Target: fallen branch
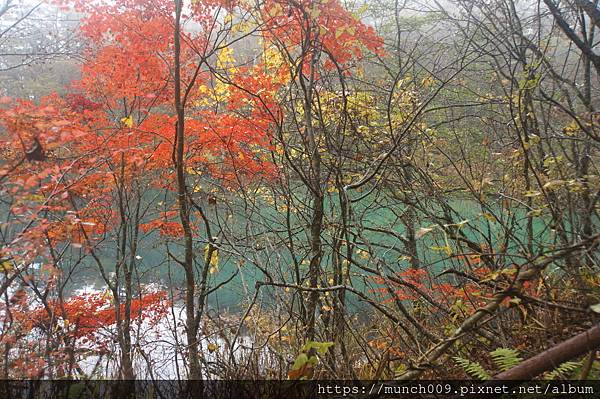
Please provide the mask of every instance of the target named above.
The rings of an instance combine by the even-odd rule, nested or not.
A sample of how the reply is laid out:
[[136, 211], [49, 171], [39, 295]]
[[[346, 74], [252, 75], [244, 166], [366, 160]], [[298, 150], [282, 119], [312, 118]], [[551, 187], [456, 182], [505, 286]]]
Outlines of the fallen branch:
[[565, 362], [583, 355], [590, 352], [595, 352], [600, 346], [600, 324], [598, 324], [588, 330], [565, 341], [531, 358], [508, 370], [494, 376], [493, 379], [498, 380], [529, 380], [545, 372], [553, 369]]

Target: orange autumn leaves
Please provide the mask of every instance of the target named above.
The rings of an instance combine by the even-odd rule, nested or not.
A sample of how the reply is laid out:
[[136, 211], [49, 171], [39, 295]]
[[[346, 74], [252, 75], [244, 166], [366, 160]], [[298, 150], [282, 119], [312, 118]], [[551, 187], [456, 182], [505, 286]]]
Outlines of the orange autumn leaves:
[[[116, 321], [116, 312], [111, 303], [113, 294], [107, 293], [93, 293], [74, 296], [65, 303], [49, 303], [53, 313], [63, 321], [63, 327], [66, 333], [76, 338], [91, 338], [91, 335], [100, 329], [112, 326]], [[137, 298], [132, 299], [131, 310], [132, 320], [144, 319], [151, 323], [155, 322], [165, 315], [168, 309], [169, 302], [165, 291], [156, 291], [141, 295]], [[33, 312], [33, 320], [38, 319], [37, 323], [47, 323], [47, 310]], [[125, 304], [120, 304], [121, 314], [125, 313]]]
[[[315, 2], [310, 0], [290, 1], [277, 1], [267, 2], [262, 10], [263, 18], [268, 28], [265, 33], [271, 40], [276, 42], [280, 41], [291, 47], [301, 46], [305, 43], [312, 42], [304, 37], [309, 34], [320, 46], [327, 58], [324, 64], [325, 69], [345, 68], [350, 61], [362, 59], [366, 50], [371, 53], [381, 55], [383, 51], [383, 41], [373, 28], [364, 24], [358, 20], [336, 0], [326, 0]], [[305, 63], [303, 67], [307, 68], [309, 63]]]
[[[79, 34], [87, 45], [80, 79], [70, 85], [68, 94], [61, 97], [56, 94], [43, 98], [39, 102], [2, 100], [0, 111], [0, 124], [7, 134], [1, 139], [3, 164], [0, 172], [6, 192], [13, 198], [11, 211], [14, 215], [14, 227], [23, 229], [6, 252], [25, 264], [37, 257], [47, 258], [49, 248], [63, 242], [77, 247], [91, 247], [116, 225], [115, 191], [123, 187], [143, 186], [149, 189], [173, 191], [173, 155], [175, 123], [173, 107], [173, 3], [156, 0], [80, 1], [60, 1], [60, 5], [73, 7], [83, 14]], [[217, 182], [222, 187], [233, 189], [241, 184], [276, 177], [277, 169], [272, 162], [272, 128], [286, 117], [277, 95], [291, 78], [289, 62], [260, 57], [255, 62], [236, 65], [233, 55], [219, 65], [219, 55], [230, 50], [221, 43], [211, 43], [214, 32], [209, 29], [218, 9], [231, 14], [250, 5], [242, 2], [194, 1], [185, 18], [188, 24], [197, 23], [199, 28], [182, 34], [182, 80], [190, 85], [185, 94], [188, 106], [186, 118], [186, 168], [190, 182], [202, 178]], [[252, 13], [263, 20], [257, 33], [265, 51], [283, 46], [293, 53], [308, 38], [325, 53], [324, 69], [342, 68], [349, 73], [354, 61], [359, 63], [365, 51], [380, 55], [383, 43], [373, 30], [356, 19], [335, 0], [319, 2], [284, 2], [276, 0], [264, 3]], [[144, 220], [144, 231], [155, 229], [165, 236], [178, 237], [182, 231], [173, 218], [160, 215], [153, 220]], [[207, 95], [217, 84], [227, 93], [216, 102], [201, 106]], [[301, 63], [305, 63], [314, 55], [315, 47], [309, 49]], [[162, 212], [174, 212], [168, 205]]]
[[[89, 247], [108, 233], [115, 224], [115, 189], [142, 185], [148, 189], [173, 191], [173, 157], [175, 121], [173, 106], [173, 3], [156, 0], [74, 1], [58, 0], [59, 4], [83, 12], [79, 33], [87, 46], [80, 79], [70, 85], [68, 94], [62, 97], [55, 94], [41, 99], [39, 103], [3, 99], [0, 111], [0, 124], [8, 134], [2, 141], [4, 163], [0, 175], [7, 180], [4, 186], [14, 198], [12, 212], [19, 217], [15, 223], [24, 228], [17, 246], [4, 252], [31, 254], [28, 259], [48, 255], [46, 245], [69, 241], [77, 247]], [[270, 0], [251, 12], [261, 25], [256, 34], [265, 54], [251, 63], [241, 62], [237, 65], [233, 51], [221, 42], [211, 43], [214, 26], [226, 27], [228, 22], [217, 16], [256, 6], [243, 2], [194, 1], [184, 17], [186, 24], [197, 24], [198, 28], [182, 34], [181, 68], [183, 81], [191, 86], [184, 92], [188, 107], [186, 118], [186, 167], [191, 190], [196, 190], [198, 179], [208, 179], [227, 189], [234, 189], [239, 185], [273, 178], [279, 173], [272, 161], [272, 128], [286, 118], [277, 96], [292, 77], [293, 62], [301, 62], [303, 70], [318, 50], [324, 53], [323, 70], [339, 68], [348, 74], [366, 53], [382, 54], [383, 42], [373, 29], [360, 22], [336, 0], [291, 2]], [[165, 236], [178, 237], [182, 232], [174, 218], [159, 215], [153, 220], [144, 220], [143, 231], [155, 229]], [[310, 41], [306, 55], [295, 61], [274, 55], [283, 46], [290, 55]], [[208, 103], [204, 101], [217, 87], [225, 94]], [[174, 208], [167, 206], [161, 212], [173, 212]]]
[[[36, 101], [13, 101], [4, 97], [0, 102], [1, 158], [0, 174], [3, 194], [10, 198], [10, 221], [1, 227], [12, 234], [1, 251], [22, 272], [40, 263], [45, 285], [53, 286], [64, 265], [58, 254], [77, 264], [121, 234], [119, 226], [134, 222], [142, 233], [158, 232], [162, 238], [179, 239], [183, 233], [177, 215], [173, 153], [175, 145], [174, 74], [173, 1], [156, 0], [56, 1], [66, 7], [73, 6], [82, 14], [79, 35], [85, 46], [79, 79], [68, 86], [66, 95], [54, 94]], [[216, 34], [213, 26], [223, 27], [222, 12], [233, 13], [249, 4], [206, 0], [187, 3], [183, 25], [194, 28], [182, 33], [181, 72], [186, 98], [185, 131], [185, 169], [189, 195], [214, 205], [217, 201], [202, 191], [200, 182], [209, 182], [231, 192], [242, 186], [276, 178], [279, 170], [272, 161], [274, 128], [287, 118], [279, 95], [292, 78], [290, 60], [279, 60], [259, 55], [253, 60], [236, 59], [228, 43], [228, 32]], [[268, 0], [252, 12], [262, 26], [253, 34], [264, 50], [284, 47], [295, 54], [304, 41], [306, 23], [312, 24], [309, 40], [317, 43], [300, 62], [303, 71], [318, 46], [324, 53], [324, 71], [342, 67], [346, 75], [366, 52], [381, 53], [382, 42], [372, 29], [358, 21], [335, 0], [325, 1], [316, 5], [306, 1], [296, 3]], [[66, 340], [88, 340], [101, 329], [115, 324], [118, 308], [108, 294], [84, 294], [54, 302], [50, 299], [44, 308], [28, 308], [25, 297], [15, 297], [11, 307], [14, 329], [3, 337], [14, 342], [39, 329], [61, 327], [57, 335]], [[166, 302], [164, 292], [133, 298], [131, 309], [133, 319], [142, 321], [161, 313]], [[118, 207], [132, 204], [131, 198], [146, 198], [161, 192], [159, 200], [140, 219], [123, 221], [124, 210]], [[34, 377], [43, 367], [43, 348], [22, 347], [30, 360], [18, 358], [13, 365]], [[193, 235], [201, 236], [203, 223], [194, 223]], [[23, 345], [38, 345], [31, 341]]]
[[[516, 276], [517, 270], [513, 268], [507, 268], [492, 272], [488, 267], [480, 266], [473, 269], [472, 279], [465, 279], [458, 285], [454, 285], [449, 282], [441, 281], [434, 277], [425, 269], [409, 269], [396, 273], [395, 278], [386, 279], [376, 276], [373, 281], [382, 286], [373, 290], [384, 297], [384, 302], [391, 302], [397, 300], [408, 300], [413, 301], [430, 300], [447, 304], [454, 307], [456, 311], [475, 310], [483, 306], [495, 295], [495, 287], [497, 283], [506, 285]], [[531, 282], [526, 282], [524, 286], [526, 294], [537, 296]], [[503, 301], [502, 306], [510, 306], [512, 302], [509, 296]], [[508, 281], [501, 282], [499, 277], [506, 276]]]
[[[117, 314], [114, 306], [112, 294], [108, 292], [98, 292], [75, 295], [66, 301], [49, 300], [45, 307], [31, 305], [23, 289], [19, 289], [10, 297], [11, 307], [7, 320], [12, 327], [11, 334], [4, 333], [0, 338], [0, 344], [19, 348], [26, 356], [18, 357], [11, 362], [11, 375], [29, 378], [39, 378], [47, 367], [47, 358], [38, 346], [41, 342], [31, 338], [41, 331], [53, 330], [56, 339], [68, 342], [77, 342], [78, 352], [90, 354], [107, 354], [112, 341], [112, 333], [109, 333], [116, 323]], [[151, 326], [161, 320], [167, 313], [170, 304], [164, 291], [157, 290], [138, 294], [131, 302], [131, 320], [140, 323], [144, 322]], [[52, 352], [57, 377], [68, 375], [71, 365], [68, 353], [59, 350]], [[6, 307], [3, 303], [0, 307], [0, 312], [7, 314]], [[124, 315], [125, 305], [120, 303], [120, 314]]]

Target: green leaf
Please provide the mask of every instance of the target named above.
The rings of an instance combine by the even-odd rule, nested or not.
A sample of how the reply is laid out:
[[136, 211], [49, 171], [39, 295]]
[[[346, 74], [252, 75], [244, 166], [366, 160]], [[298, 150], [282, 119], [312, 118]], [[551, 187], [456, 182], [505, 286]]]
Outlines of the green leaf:
[[581, 366], [581, 363], [579, 362], [568, 361], [561, 364], [552, 371], [544, 374], [544, 379], [549, 380], [560, 378], [568, 378], [570, 374], [574, 372], [578, 368]]
[[293, 365], [292, 366], [292, 370], [298, 370], [302, 367], [309, 361], [308, 356], [304, 353], [302, 353], [298, 355], [298, 356], [295, 360]]
[[504, 348], [499, 348], [489, 353], [491, 356], [494, 362], [499, 368], [501, 371], [505, 371], [518, 365], [523, 359], [519, 357], [519, 353], [517, 350]]
[[462, 367], [465, 372], [474, 378], [482, 380], [487, 380], [491, 378], [489, 374], [478, 362], [473, 362], [467, 359], [459, 357], [453, 357], [453, 360]]
[[303, 352], [307, 352], [311, 350], [311, 349], [315, 349], [316, 350], [318, 354], [323, 355], [327, 353], [328, 349], [334, 345], [334, 343], [332, 342], [323, 342], [309, 341], [303, 346], [302, 350]]

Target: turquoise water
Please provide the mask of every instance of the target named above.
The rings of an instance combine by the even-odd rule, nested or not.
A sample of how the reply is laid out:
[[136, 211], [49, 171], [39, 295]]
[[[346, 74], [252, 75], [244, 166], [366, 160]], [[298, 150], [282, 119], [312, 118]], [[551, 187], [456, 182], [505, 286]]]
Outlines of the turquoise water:
[[[277, 211], [276, 206], [263, 202], [250, 211], [241, 203], [218, 207], [221, 214], [229, 212], [235, 215], [212, 224], [213, 235], [220, 230], [219, 224], [230, 230], [227, 235], [238, 237], [230, 245], [223, 243], [219, 255], [219, 269], [210, 276], [211, 287], [228, 282], [209, 296], [209, 305], [213, 308], [235, 310], [254, 295], [254, 282], [269, 280], [260, 269], [267, 270], [275, 281], [294, 283], [293, 261], [285, 233], [274, 234], [274, 230], [284, 231], [286, 213]], [[451, 228], [460, 230], [470, 240], [480, 243], [487, 242], [497, 251], [501, 245], [507, 244], [506, 253], [517, 254], [526, 249], [526, 211], [517, 209], [514, 213], [503, 210], [499, 202], [490, 199], [488, 209], [482, 209], [479, 204], [468, 200], [454, 199], [449, 204], [455, 226]], [[176, 293], [184, 284], [183, 268], [165, 255], [167, 251], [163, 238], [155, 231], [142, 237], [139, 253], [140, 258], [136, 270], [136, 279], [143, 283], [157, 282], [172, 288]], [[418, 250], [421, 266], [436, 274], [448, 268], [459, 267], [465, 262], [450, 255], [444, 247], [449, 247], [453, 254], [470, 251], [467, 247], [460, 248], [450, 239], [425, 214], [419, 214], [414, 229], [433, 229], [418, 240]], [[362, 237], [374, 244], [370, 255], [366, 245], [359, 245], [353, 258], [371, 268], [381, 267], [388, 273], [399, 272], [409, 267], [408, 260], [400, 255], [403, 245], [400, 240], [389, 235], [365, 230]], [[405, 234], [404, 229], [397, 216], [404, 210], [380, 195], [371, 195], [354, 207], [354, 217], [365, 227], [391, 229], [399, 234]], [[323, 235], [324, 255], [322, 266], [325, 271], [333, 269], [330, 246], [334, 224], [339, 222], [339, 205], [332, 194], [326, 205], [328, 227]], [[70, 287], [74, 289], [86, 285], [95, 285], [98, 289], [104, 285], [95, 264], [88, 262], [74, 274]], [[295, 248], [307, 247], [307, 219], [303, 220], [300, 212], [290, 216], [296, 233], [292, 241]], [[355, 266], [351, 266], [352, 282], [353, 286], [366, 294], [378, 287], [372, 278], [365, 278], [363, 272]], [[533, 226], [536, 250], [550, 244], [551, 234], [542, 218], [536, 218]], [[298, 250], [301, 274], [307, 273], [307, 249]], [[178, 243], [169, 243], [169, 251], [175, 256], [181, 256], [182, 250]], [[109, 272], [114, 262], [114, 256], [107, 252], [102, 254]], [[204, 242], [196, 245], [196, 258], [203, 259]], [[426, 212], [440, 214], [441, 208], [432, 202]], [[483, 213], [494, 213], [503, 223], [498, 223], [485, 217]], [[500, 260], [508, 265], [518, 260], [513, 254]], [[257, 239], [241, 239], [250, 233], [256, 234]], [[507, 237], [506, 230], [503, 226], [511, 226], [511, 235]], [[353, 295], [349, 295], [349, 301], [354, 304]], [[269, 290], [265, 290], [266, 298], [270, 298]], [[255, 249], [256, 245], [267, 249]]]

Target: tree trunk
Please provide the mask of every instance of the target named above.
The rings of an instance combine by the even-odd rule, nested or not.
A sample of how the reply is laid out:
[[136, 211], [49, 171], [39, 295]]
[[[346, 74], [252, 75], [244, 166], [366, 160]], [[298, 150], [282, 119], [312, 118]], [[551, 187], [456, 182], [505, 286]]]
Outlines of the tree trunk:
[[185, 270], [186, 288], [185, 296], [186, 318], [186, 332], [188, 351], [189, 373], [188, 377], [192, 380], [201, 380], [201, 374], [198, 349], [197, 328], [195, 309], [195, 283], [192, 235], [190, 223], [190, 210], [186, 192], [185, 169], [185, 123], [184, 106], [181, 96], [181, 42], [180, 38], [181, 18], [183, 4], [182, 0], [176, 0], [176, 8], [174, 38], [174, 65], [175, 107], [177, 116], [176, 131], [175, 165], [177, 177], [177, 195], [180, 221], [182, 225], [184, 245], [184, 255], [183, 266]]

